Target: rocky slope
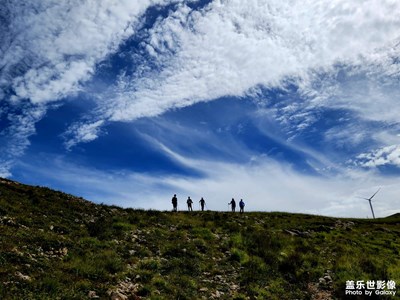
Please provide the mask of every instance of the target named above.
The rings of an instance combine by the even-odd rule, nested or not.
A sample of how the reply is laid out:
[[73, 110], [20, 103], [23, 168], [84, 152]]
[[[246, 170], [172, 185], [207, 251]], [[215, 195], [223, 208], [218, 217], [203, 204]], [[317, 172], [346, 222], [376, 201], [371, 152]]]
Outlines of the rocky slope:
[[[7, 299], [341, 299], [346, 298], [346, 281], [377, 280], [400, 282], [400, 215], [378, 220], [341, 219], [308, 215], [281, 213], [252, 213], [238, 214], [218, 212], [168, 212], [136, 210], [96, 204], [77, 197], [45, 188], [29, 186], [5, 179], [0, 179], [0, 299]], [[367, 299], [395, 299], [399, 295], [373, 295]]]

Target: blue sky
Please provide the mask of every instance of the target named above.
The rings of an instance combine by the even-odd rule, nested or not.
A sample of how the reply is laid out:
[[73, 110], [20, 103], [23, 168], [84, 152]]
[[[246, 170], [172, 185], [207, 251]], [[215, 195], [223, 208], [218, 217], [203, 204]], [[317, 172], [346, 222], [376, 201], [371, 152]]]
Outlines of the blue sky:
[[399, 211], [400, 139], [399, 109], [400, 49], [400, 4], [394, 1], [313, 0], [300, 2], [271, 0], [253, 1], [226, 0], [212, 1], [155, 0], [127, 1], [47, 1], [18, 3], [6, 1], [0, 12], [0, 175], [30, 184], [47, 186], [82, 196], [94, 201], [130, 207], [170, 209], [170, 198], [176, 192], [182, 208], [188, 195], [195, 200], [204, 197], [210, 209], [226, 210], [230, 198], [245, 199], [248, 210], [301, 212], [337, 216], [370, 217], [369, 204], [356, 197], [368, 197], [381, 188], [375, 199], [376, 216], [385, 216]]

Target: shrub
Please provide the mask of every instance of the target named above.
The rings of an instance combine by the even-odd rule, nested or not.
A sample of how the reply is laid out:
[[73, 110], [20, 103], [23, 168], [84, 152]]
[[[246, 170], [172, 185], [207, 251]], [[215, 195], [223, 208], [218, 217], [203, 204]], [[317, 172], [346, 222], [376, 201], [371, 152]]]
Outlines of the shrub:
[[101, 217], [94, 221], [95, 222], [90, 222], [86, 225], [87, 227], [88, 232], [91, 237], [95, 237], [101, 240], [110, 238], [112, 236], [111, 225], [112, 223], [110, 218], [102, 217]]

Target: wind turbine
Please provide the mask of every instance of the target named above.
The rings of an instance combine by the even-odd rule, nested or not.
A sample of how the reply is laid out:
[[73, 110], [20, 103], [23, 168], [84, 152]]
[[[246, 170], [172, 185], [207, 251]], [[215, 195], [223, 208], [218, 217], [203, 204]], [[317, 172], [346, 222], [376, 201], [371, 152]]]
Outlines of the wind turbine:
[[370, 206], [373, 218], [375, 219], [374, 211], [372, 206], [372, 202], [371, 201], [374, 196], [378, 193], [381, 188], [380, 188], [369, 198], [357, 197], [368, 201], [369, 201]]

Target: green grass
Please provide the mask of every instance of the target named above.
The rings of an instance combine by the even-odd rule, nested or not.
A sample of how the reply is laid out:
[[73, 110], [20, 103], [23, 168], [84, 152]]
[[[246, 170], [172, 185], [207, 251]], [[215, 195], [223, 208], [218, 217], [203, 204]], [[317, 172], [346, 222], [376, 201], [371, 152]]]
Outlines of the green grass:
[[[254, 212], [241, 215], [221, 212], [181, 212], [177, 213], [128, 209], [113, 206], [97, 205], [79, 198], [46, 188], [34, 187], [0, 179], [0, 299], [86, 299], [90, 290], [103, 299], [109, 299], [112, 292], [118, 290], [132, 299], [208, 299], [212, 297], [222, 299], [312, 299], [322, 295], [335, 299], [345, 299], [345, 285], [347, 280], [393, 280], [400, 285], [400, 216], [374, 220], [342, 219], [300, 214]], [[333, 282], [327, 286], [319, 284], [319, 279], [329, 273]], [[380, 296], [375, 299], [397, 299], [397, 296]]]

